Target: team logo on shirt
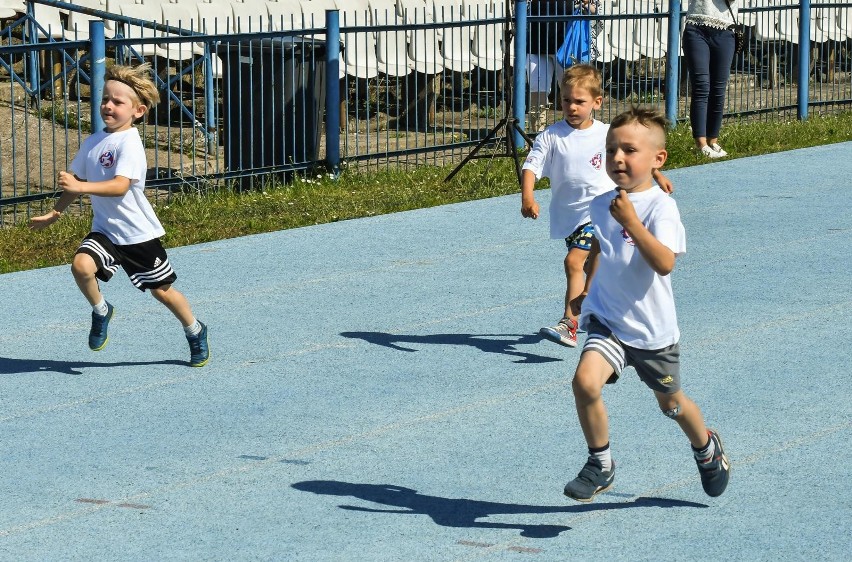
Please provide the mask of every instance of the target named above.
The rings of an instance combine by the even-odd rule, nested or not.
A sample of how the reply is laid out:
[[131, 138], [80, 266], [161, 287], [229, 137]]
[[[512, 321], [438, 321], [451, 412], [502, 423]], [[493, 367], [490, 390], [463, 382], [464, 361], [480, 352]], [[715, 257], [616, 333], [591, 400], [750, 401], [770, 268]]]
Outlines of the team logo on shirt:
[[594, 169], [599, 170], [601, 169], [603, 161], [603, 156], [601, 152], [599, 152], [594, 155], [590, 161], [591, 164]]
[[115, 156], [115, 148], [108, 148], [99, 158], [99, 162], [103, 168], [110, 168], [114, 166], [116, 161]]
[[628, 244], [632, 246], [636, 246], [632, 238], [624, 228], [622, 228], [621, 233], [623, 240]]

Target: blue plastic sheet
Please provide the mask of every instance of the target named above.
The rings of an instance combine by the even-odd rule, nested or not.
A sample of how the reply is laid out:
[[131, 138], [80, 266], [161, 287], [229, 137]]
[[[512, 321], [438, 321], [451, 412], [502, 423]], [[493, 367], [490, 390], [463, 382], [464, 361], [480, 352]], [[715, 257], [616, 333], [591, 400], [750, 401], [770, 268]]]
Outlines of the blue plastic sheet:
[[[590, 20], [586, 19], [572, 19], [568, 25], [563, 43], [557, 51], [556, 56], [557, 61], [563, 68], [567, 68], [579, 62], [588, 62], [590, 58], [591, 30]], [[581, 11], [575, 8], [573, 12], [574, 15], [582, 15]]]

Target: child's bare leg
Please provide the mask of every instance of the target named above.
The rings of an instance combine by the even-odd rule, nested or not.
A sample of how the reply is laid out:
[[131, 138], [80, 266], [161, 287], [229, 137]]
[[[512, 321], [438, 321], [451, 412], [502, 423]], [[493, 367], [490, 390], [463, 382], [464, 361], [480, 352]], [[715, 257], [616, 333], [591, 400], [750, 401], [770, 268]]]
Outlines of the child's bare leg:
[[93, 307], [99, 304], [103, 298], [99, 288], [97, 277], [96, 279], [97, 266], [94, 260], [90, 255], [83, 253], [76, 253], [72, 263], [72, 273], [76, 283], [81, 292]]
[[698, 448], [704, 447], [708, 440], [708, 431], [701, 412], [698, 406], [680, 390], [673, 394], [666, 394], [655, 391], [655, 396], [662, 411], [677, 422], [688, 438], [693, 447]]
[[174, 315], [181, 323], [184, 328], [191, 325], [196, 321], [188, 301], [184, 295], [170, 285], [166, 285], [150, 290], [155, 299], [164, 304]]
[[582, 293], [585, 287], [585, 263], [590, 251], [575, 247], [569, 250], [565, 258], [564, 262], [567, 284], [565, 299], [565, 307], [564, 316], [572, 319], [576, 321], [577, 317], [571, 313], [570, 302]]
[[609, 445], [608, 417], [602, 397], [602, 389], [608, 379], [613, 374], [613, 369], [597, 351], [587, 351], [582, 354], [572, 384], [578, 416], [589, 450], [589, 458], [576, 478], [566, 484], [564, 490], [565, 495], [579, 501], [585, 502], [592, 501], [595, 495], [610, 489], [613, 485], [615, 468]]
[[587, 443], [590, 449], [605, 447], [609, 442], [608, 416], [602, 396], [602, 390], [607, 380], [613, 373], [613, 369], [601, 355], [594, 351], [583, 352], [576, 370], [572, 385], [578, 417]]

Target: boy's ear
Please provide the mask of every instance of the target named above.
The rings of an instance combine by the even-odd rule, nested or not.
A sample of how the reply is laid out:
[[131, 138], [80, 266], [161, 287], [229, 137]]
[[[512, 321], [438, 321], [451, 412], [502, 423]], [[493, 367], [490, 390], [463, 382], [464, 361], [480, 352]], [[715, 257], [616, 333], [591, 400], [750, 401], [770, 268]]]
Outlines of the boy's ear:
[[134, 121], [139, 119], [143, 117], [147, 113], [148, 109], [146, 105], [139, 103], [134, 109]]
[[662, 168], [667, 159], [667, 151], [662, 148], [657, 151], [655, 156], [655, 160], [653, 168], [658, 170]]

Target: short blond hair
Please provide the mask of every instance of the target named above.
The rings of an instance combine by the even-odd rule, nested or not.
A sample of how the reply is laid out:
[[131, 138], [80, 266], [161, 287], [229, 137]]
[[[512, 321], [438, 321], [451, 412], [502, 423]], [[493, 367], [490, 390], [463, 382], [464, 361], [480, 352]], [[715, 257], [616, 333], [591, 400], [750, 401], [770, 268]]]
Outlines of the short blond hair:
[[596, 67], [588, 64], [577, 64], [565, 70], [560, 82], [560, 87], [564, 89], [578, 87], [585, 89], [595, 98], [602, 97], [603, 93], [602, 82], [602, 75]]
[[631, 106], [629, 109], [616, 116], [610, 124], [610, 131], [614, 130], [620, 127], [634, 123], [638, 123], [650, 130], [654, 137], [659, 148], [665, 148], [667, 131], [670, 123], [666, 116], [657, 109], [652, 107], [643, 107]]
[[153, 72], [150, 63], [146, 62], [136, 66], [116, 65], [111, 66], [106, 70], [104, 80], [107, 81], [112, 80], [124, 83], [133, 90], [138, 102], [146, 107], [146, 112], [160, 101], [160, 97], [159, 92], [153, 79]]

